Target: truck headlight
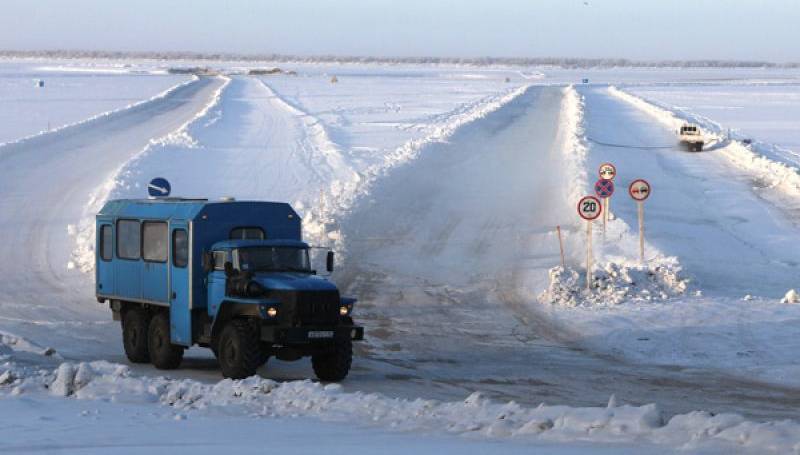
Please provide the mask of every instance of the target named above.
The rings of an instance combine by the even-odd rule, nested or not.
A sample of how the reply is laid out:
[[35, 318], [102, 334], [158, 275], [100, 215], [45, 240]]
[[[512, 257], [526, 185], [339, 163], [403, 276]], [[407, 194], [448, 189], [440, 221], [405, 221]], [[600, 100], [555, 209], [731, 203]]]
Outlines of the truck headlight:
[[277, 316], [278, 312], [276, 308], [274, 307], [269, 307], [267, 310], [267, 315], [272, 318], [274, 318]]
[[346, 316], [349, 314], [350, 310], [350, 309], [348, 306], [344, 305], [342, 305], [339, 310], [340, 315], [342, 316]]

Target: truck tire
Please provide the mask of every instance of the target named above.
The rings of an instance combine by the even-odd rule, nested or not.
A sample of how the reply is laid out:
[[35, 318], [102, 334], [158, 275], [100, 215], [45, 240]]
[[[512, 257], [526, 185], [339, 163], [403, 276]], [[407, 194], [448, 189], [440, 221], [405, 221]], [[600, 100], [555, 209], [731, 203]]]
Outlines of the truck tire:
[[123, 342], [125, 352], [128, 359], [134, 363], [146, 363], [150, 361], [150, 357], [148, 343], [148, 334], [149, 318], [146, 312], [140, 308], [133, 308], [125, 311], [122, 322]]
[[265, 361], [260, 339], [260, 334], [257, 327], [249, 321], [242, 319], [233, 319], [227, 322], [220, 335], [217, 346], [217, 357], [224, 377], [234, 379], [243, 379], [254, 375], [256, 371]]
[[184, 347], [172, 344], [170, 338], [170, 331], [169, 314], [161, 312], [154, 316], [149, 325], [148, 338], [148, 343], [151, 361], [156, 368], [168, 370], [178, 368], [182, 360], [184, 352]]
[[342, 380], [348, 375], [352, 362], [352, 342], [349, 338], [347, 339], [336, 340], [332, 350], [321, 354], [312, 355], [312, 367], [318, 379], [327, 382], [337, 382]]

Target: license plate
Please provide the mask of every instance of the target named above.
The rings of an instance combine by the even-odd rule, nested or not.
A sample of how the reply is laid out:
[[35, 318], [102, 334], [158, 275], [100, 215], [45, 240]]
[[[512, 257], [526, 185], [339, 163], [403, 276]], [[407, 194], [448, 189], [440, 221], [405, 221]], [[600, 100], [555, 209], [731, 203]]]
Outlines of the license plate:
[[308, 338], [313, 339], [329, 338], [333, 338], [335, 332], [331, 331], [309, 331], [308, 334]]

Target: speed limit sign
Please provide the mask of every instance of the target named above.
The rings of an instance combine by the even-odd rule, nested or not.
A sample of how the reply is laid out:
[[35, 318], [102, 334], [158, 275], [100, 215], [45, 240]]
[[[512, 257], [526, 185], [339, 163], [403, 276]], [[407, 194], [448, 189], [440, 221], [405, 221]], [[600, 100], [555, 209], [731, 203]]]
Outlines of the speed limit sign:
[[610, 163], [603, 163], [599, 168], [599, 175], [600, 179], [605, 180], [613, 180], [616, 176], [617, 171], [614, 165]]
[[602, 214], [602, 205], [599, 199], [593, 196], [586, 196], [579, 200], [577, 209], [580, 216], [587, 221], [591, 221], [596, 219]]

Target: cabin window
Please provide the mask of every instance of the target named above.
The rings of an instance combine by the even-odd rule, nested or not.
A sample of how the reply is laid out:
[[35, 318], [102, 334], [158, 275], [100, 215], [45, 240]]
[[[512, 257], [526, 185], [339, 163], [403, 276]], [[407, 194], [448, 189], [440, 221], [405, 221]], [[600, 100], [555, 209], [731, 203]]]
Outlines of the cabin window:
[[119, 220], [117, 223], [117, 256], [122, 259], [135, 260], [140, 259], [141, 251], [141, 233], [139, 221], [133, 220]]
[[167, 222], [149, 222], [147, 221], [142, 223], [142, 256], [145, 261], [152, 262], [166, 262], [167, 258]]
[[227, 252], [223, 251], [213, 251], [214, 263], [214, 270], [220, 270], [220, 271], [224, 270], [224, 265], [228, 260]]
[[176, 267], [183, 268], [187, 266], [188, 262], [188, 254], [189, 250], [188, 245], [188, 235], [186, 230], [182, 229], [177, 229], [173, 231], [173, 236], [172, 240], [173, 244], [173, 265]]
[[231, 230], [230, 235], [230, 239], [241, 240], [263, 240], [265, 237], [264, 231], [259, 227], [238, 227]]
[[109, 225], [102, 225], [100, 235], [100, 244], [101, 260], [108, 261], [112, 260], [113, 251], [112, 234], [112, 227]]

